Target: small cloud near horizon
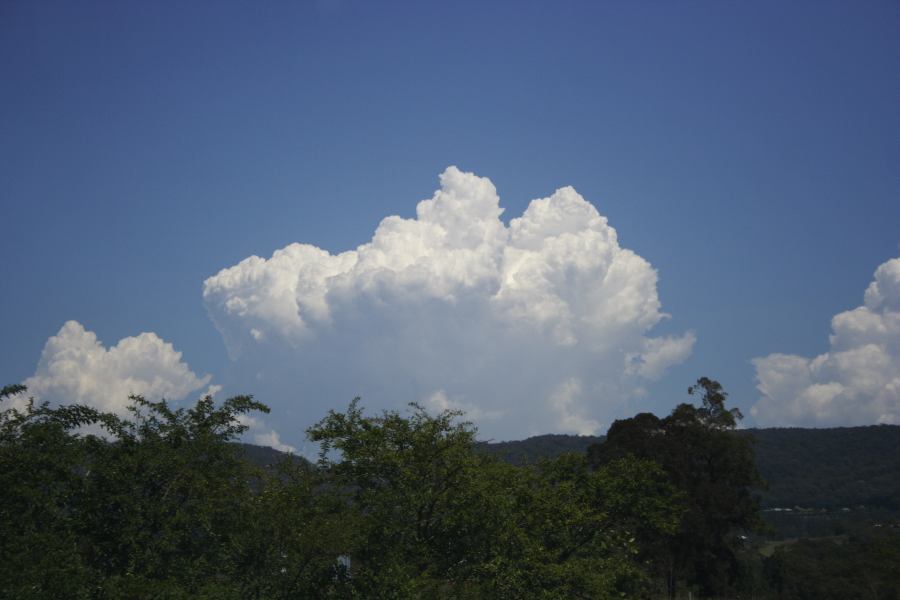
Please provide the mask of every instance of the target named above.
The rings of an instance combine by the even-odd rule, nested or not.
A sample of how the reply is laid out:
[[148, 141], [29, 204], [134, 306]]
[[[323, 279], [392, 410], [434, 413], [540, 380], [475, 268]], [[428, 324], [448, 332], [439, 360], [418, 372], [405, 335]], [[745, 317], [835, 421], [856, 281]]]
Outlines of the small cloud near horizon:
[[[222, 389], [220, 385], [210, 385], [211, 375], [197, 376], [182, 359], [182, 353], [154, 333], [146, 332], [120, 340], [116, 345], [106, 348], [98, 339], [95, 333], [87, 330], [78, 321], [70, 320], [63, 325], [57, 334], [47, 340], [34, 374], [23, 382], [28, 391], [8, 400], [11, 407], [22, 408], [29, 397], [55, 404], [81, 404], [128, 418], [129, 395], [139, 395], [154, 402], [163, 399], [179, 404], [190, 395], [214, 395]], [[258, 417], [242, 416], [242, 422], [250, 426], [248, 437], [257, 444], [266, 445], [285, 451], [294, 451], [293, 447], [282, 443], [277, 433], [267, 427]]]
[[875, 272], [873, 280], [865, 292], [863, 305], [832, 317], [828, 351], [814, 358], [777, 353], [754, 359], [758, 391], [763, 395], [750, 411], [760, 426], [841, 426], [877, 424], [900, 424], [900, 258], [893, 258], [880, 265]]

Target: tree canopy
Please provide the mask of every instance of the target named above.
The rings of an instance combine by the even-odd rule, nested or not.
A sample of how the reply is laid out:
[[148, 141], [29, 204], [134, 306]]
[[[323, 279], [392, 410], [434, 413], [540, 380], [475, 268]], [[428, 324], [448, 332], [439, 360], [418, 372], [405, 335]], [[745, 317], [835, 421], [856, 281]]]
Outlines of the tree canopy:
[[344, 491], [355, 518], [358, 545], [347, 551], [353, 562], [351, 588], [363, 597], [606, 598], [641, 587], [646, 578], [636, 559], [634, 526], [639, 521], [661, 531], [674, 531], [677, 524], [676, 509], [659, 490], [666, 485], [655, 464], [627, 459], [592, 472], [583, 455], [568, 455], [527, 468], [516, 468], [475, 450], [475, 429], [456, 412], [445, 411], [433, 417], [413, 403], [408, 417], [392, 410], [369, 418], [355, 401], [345, 413], [333, 412], [308, 431], [311, 439], [321, 444], [319, 470], [331, 474], [333, 484]]
[[649, 535], [644, 538], [645, 556], [665, 578], [670, 596], [676, 592], [679, 581], [708, 595], [726, 593], [735, 584], [739, 569], [736, 555], [741, 543], [739, 535], [760, 526], [758, 501], [751, 490], [762, 483], [755, 464], [751, 439], [733, 434], [740, 416], [739, 410], [725, 408], [727, 395], [718, 382], [704, 377], [688, 388], [688, 394], [700, 396], [701, 406], [681, 403], [665, 419], [646, 412], [613, 423], [604, 441], [588, 448], [591, 465], [601, 466], [628, 455], [654, 461], [662, 467], [671, 483], [679, 492], [679, 502], [685, 510], [676, 534], [663, 536]]
[[[433, 416], [414, 404], [407, 415], [392, 411], [368, 417], [356, 401], [344, 412], [331, 412], [308, 433], [323, 449], [317, 465], [287, 459], [269, 470], [252, 466], [233, 442], [245, 429], [243, 414], [269, 409], [249, 396], [233, 397], [218, 405], [208, 396], [187, 409], [132, 396], [128, 419], [84, 407], [28, 403], [25, 408], [0, 411], [0, 595], [5, 598], [531, 598], [611, 598], [645, 589], [648, 580], [638, 556], [635, 533], [638, 527], [672, 533], [678, 525], [678, 510], [668, 499], [670, 491], [660, 468], [648, 461], [625, 459], [591, 470], [584, 455], [565, 455], [537, 466], [514, 467], [475, 450], [475, 428], [450, 410]], [[16, 386], [3, 389], [4, 398], [25, 391]]]
[[[408, 410], [368, 414], [356, 400], [345, 411], [332, 411], [306, 432], [322, 449], [315, 463], [289, 456], [274, 462], [272, 450], [256, 465], [237, 441], [246, 428], [246, 414], [269, 409], [246, 395], [216, 403], [208, 396], [185, 408], [133, 396], [127, 418], [81, 406], [14, 402], [15, 408], [0, 409], [0, 599], [77, 599], [499, 598], [534, 599], [650, 597], [691, 592], [697, 597], [750, 592], [758, 597], [804, 598], [804, 577], [827, 582], [850, 571], [834, 567], [852, 550], [864, 553], [866, 568], [853, 581], [867, 584], [865, 599], [896, 598], [892, 566], [900, 541], [892, 529], [800, 544], [778, 543], [766, 556], [750, 554], [741, 535], [758, 526], [758, 508], [751, 488], [759, 483], [749, 436], [736, 430], [740, 412], [726, 407], [727, 396], [717, 382], [703, 378], [688, 390], [700, 405], [680, 404], [664, 419], [645, 413], [614, 423], [606, 439], [585, 452], [559, 453], [567, 444], [553, 437], [548, 460], [512, 465], [488, 454], [476, 441], [477, 430], [456, 411], [432, 414], [414, 403]], [[0, 390], [0, 402], [27, 391], [20, 385]], [[829, 591], [850, 589], [836, 582], [815, 588]]]

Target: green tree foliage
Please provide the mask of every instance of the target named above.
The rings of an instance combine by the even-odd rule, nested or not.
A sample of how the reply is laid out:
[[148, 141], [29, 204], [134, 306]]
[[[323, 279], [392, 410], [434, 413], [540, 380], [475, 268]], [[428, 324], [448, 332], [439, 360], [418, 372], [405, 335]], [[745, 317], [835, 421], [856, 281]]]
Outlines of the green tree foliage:
[[759, 504], [752, 492], [752, 487], [761, 485], [749, 439], [733, 432], [741, 412], [725, 407], [726, 394], [718, 382], [702, 377], [687, 392], [701, 397], [701, 405], [680, 404], [663, 420], [649, 413], [614, 422], [604, 442], [589, 447], [588, 456], [592, 465], [601, 466], [628, 455], [655, 461], [660, 464], [677, 490], [684, 510], [679, 530], [672, 536], [645, 532], [642, 538], [644, 557], [651, 562], [658, 576], [666, 581], [667, 592], [672, 596], [677, 590], [679, 581], [705, 595], [725, 594], [734, 585], [739, 572], [737, 556], [741, 533], [759, 527]]
[[795, 543], [781, 546], [770, 559], [766, 561], [765, 568], [773, 596], [783, 600], [842, 600], [848, 598], [863, 600], [900, 600], [900, 577], [897, 573], [897, 567], [900, 563], [900, 536], [897, 532], [885, 531], [876, 531], [864, 535], [799, 541]]
[[321, 443], [320, 470], [333, 474], [333, 483], [344, 490], [357, 518], [359, 546], [350, 552], [353, 561], [352, 588], [360, 597], [535, 598], [610, 598], [643, 582], [631, 527], [639, 520], [666, 531], [673, 531], [677, 520], [660, 487], [666, 485], [653, 465], [626, 460], [592, 472], [583, 456], [567, 455], [531, 468], [515, 468], [474, 450], [475, 430], [450, 410], [433, 417], [414, 404], [409, 418], [392, 411], [368, 418], [354, 401], [346, 413], [332, 413], [309, 431], [310, 438]]
[[[716, 382], [703, 378], [689, 390], [701, 403], [679, 405], [665, 419], [644, 413], [615, 423], [605, 440], [584, 453], [560, 453], [569, 440], [541, 439], [553, 458], [518, 466], [499, 460], [475, 442], [475, 429], [453, 411], [432, 415], [414, 404], [409, 412], [366, 415], [356, 401], [344, 412], [332, 412], [307, 432], [323, 449], [317, 465], [292, 457], [276, 462], [273, 451], [247, 450], [235, 441], [245, 430], [244, 414], [268, 408], [244, 395], [217, 404], [207, 397], [184, 409], [134, 396], [128, 419], [84, 407], [20, 403], [21, 385], [0, 389], [0, 403], [16, 395], [18, 409], [0, 410], [0, 599], [83, 599], [496, 598], [536, 599], [654, 597], [666, 591], [695, 591], [695, 598], [716, 595], [792, 598], [853, 597], [896, 600], [900, 586], [896, 578], [898, 539], [895, 522], [863, 523], [851, 535], [779, 545], [766, 559], [737, 537], [759, 523], [751, 487], [758, 484], [749, 435], [734, 429], [741, 414], [726, 407], [726, 394]], [[880, 449], [891, 430], [876, 428], [862, 436]], [[850, 453], [870, 447], [868, 442], [847, 447]]]
[[481, 463], [471, 451], [473, 432], [465, 423], [453, 423], [456, 413], [446, 412], [434, 418], [416, 406], [408, 419], [393, 411], [378, 417], [366, 417], [356, 401], [345, 413], [332, 412], [321, 422], [309, 430], [309, 438], [321, 444], [319, 469], [330, 476], [331, 484], [346, 492], [348, 505], [355, 515], [360, 544], [349, 552], [355, 569], [354, 588], [364, 597], [417, 594], [440, 582], [470, 580], [472, 571], [487, 551], [493, 528], [480, 518], [489, 511], [491, 498], [490, 481], [481, 476]]
[[[77, 549], [84, 542], [73, 522], [72, 507], [81, 502], [84, 496], [83, 471], [86, 460], [85, 446], [68, 433], [74, 428], [100, 421], [99, 413], [84, 407], [68, 407], [51, 410], [46, 404], [36, 406], [30, 400], [23, 410], [10, 409], [0, 412], [0, 580], [3, 586], [0, 596], [7, 598], [87, 597], [84, 593], [70, 594], [71, 589], [87, 589], [92, 575]], [[24, 386], [5, 386], [0, 393], [0, 402], [25, 391]]]
[[818, 429], [783, 428], [751, 430], [747, 433], [755, 438], [757, 460], [760, 471], [768, 484], [768, 489], [762, 495], [762, 507], [800, 507], [835, 509], [862, 505], [900, 512], [900, 436], [900, 425], [873, 425], [865, 427]]
[[[288, 459], [269, 469], [252, 466], [235, 440], [245, 429], [243, 414], [268, 408], [244, 395], [217, 405], [208, 396], [187, 409], [134, 397], [127, 420], [82, 406], [27, 405], [23, 410], [0, 410], [0, 598], [180, 599], [185, 598], [610, 598], [643, 590], [646, 580], [635, 543], [639, 528], [672, 533], [678, 523], [664, 474], [652, 463], [626, 459], [591, 470], [583, 455], [567, 455], [521, 469], [475, 451], [475, 430], [452, 411], [433, 416], [414, 404], [409, 416], [390, 411], [370, 418], [354, 402], [345, 413], [332, 412], [308, 433], [323, 449], [318, 465]], [[2, 400], [25, 391], [20, 386], [4, 387]]]
[[357, 546], [359, 528], [357, 515], [346, 505], [343, 494], [327, 479], [302, 460], [281, 460], [255, 487], [256, 491], [250, 498], [239, 529], [241, 535], [232, 548], [229, 577], [240, 591], [239, 598], [266, 599], [314, 598], [348, 598], [351, 593], [348, 583], [349, 573], [340, 559]]
[[[241, 526], [250, 500], [253, 472], [229, 442], [245, 430], [238, 417], [252, 410], [269, 410], [263, 405], [245, 396], [228, 399], [221, 407], [215, 407], [211, 398], [203, 398], [193, 408], [174, 410], [164, 402], [149, 402], [140, 397], [132, 397], [132, 419], [123, 419], [79, 405], [55, 407], [29, 402], [23, 411], [12, 409], [0, 412], [0, 511], [0, 531], [2, 596], [12, 598], [146, 598], [241, 597], [240, 590], [227, 582], [235, 542], [244, 535]], [[25, 390], [17, 386], [3, 389], [4, 398]]]
[[92, 457], [89, 476], [85, 478], [85, 498], [80, 508], [84, 533], [90, 536], [91, 546], [87, 554], [89, 562], [116, 595], [131, 595], [133, 590], [150, 590], [160, 581], [163, 590], [172, 583], [192, 596], [218, 587], [210, 574], [221, 568], [228, 552], [241, 532], [238, 525], [248, 499], [251, 474], [234, 447], [227, 443], [246, 429], [236, 417], [252, 410], [269, 411], [265, 406], [244, 395], [226, 400], [222, 407], [215, 407], [210, 397], [202, 398], [193, 408], [173, 410], [166, 402], [150, 402], [140, 397], [132, 397], [132, 420], [123, 420], [115, 432], [114, 444], [89, 439]]
[[477, 449], [508, 463], [518, 466], [531, 465], [536, 464], [542, 460], [555, 458], [568, 453], [584, 453], [589, 445], [601, 442], [603, 437], [559, 434], [546, 434], [530, 437], [524, 440], [520, 440], [497, 442], [478, 442]]
[[[766, 484], [765, 488], [753, 491], [759, 496], [764, 519], [780, 538], [827, 536], [857, 530], [861, 524], [876, 522], [894, 522], [900, 519], [900, 454], [896, 450], [900, 445], [900, 425], [873, 425], [869, 426], [822, 429], [780, 428], [736, 430], [736, 434], [751, 437], [759, 473]], [[566, 452], [585, 452], [591, 444], [603, 442], [603, 438], [555, 434], [537, 436], [518, 441], [477, 444], [479, 450], [515, 465], [531, 465]], [[775, 507], [793, 509], [773, 511]]]

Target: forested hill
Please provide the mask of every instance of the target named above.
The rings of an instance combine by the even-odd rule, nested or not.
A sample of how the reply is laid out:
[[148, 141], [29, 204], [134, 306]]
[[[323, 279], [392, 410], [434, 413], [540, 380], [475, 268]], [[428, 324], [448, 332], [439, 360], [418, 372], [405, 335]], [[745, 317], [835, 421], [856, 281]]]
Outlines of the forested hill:
[[[758, 468], [770, 487], [761, 493], [762, 508], [785, 507], [828, 508], [834, 509], [863, 506], [900, 511], [900, 425], [880, 425], [876, 426], [824, 429], [778, 428], [740, 430], [737, 435], [752, 435], [756, 440], [755, 448]], [[479, 443], [479, 448], [507, 462], [518, 465], [535, 463], [543, 458], [552, 458], [568, 452], [584, 452], [589, 445], [602, 441], [603, 437], [548, 434], [517, 441]], [[274, 464], [281, 455], [277, 450], [244, 444], [249, 459], [258, 464]]]
[[[477, 442], [478, 449], [485, 451], [508, 463], [518, 466], [537, 463], [541, 459], [553, 458], [569, 452], [584, 452], [590, 444], [601, 441], [603, 437], [556, 434], [547, 434], [532, 437], [525, 440], [498, 442]], [[259, 467], [269, 467], [275, 465], [287, 455], [271, 447], [242, 443], [239, 445], [249, 461]], [[306, 462], [302, 457], [294, 456], [295, 461]]]
[[528, 438], [524, 440], [499, 442], [480, 442], [478, 447], [502, 460], [518, 466], [535, 463], [542, 459], [554, 458], [563, 454], [571, 452], [584, 452], [589, 445], [602, 441], [602, 437], [559, 434], [546, 434]]
[[[244, 443], [237, 443], [243, 452], [246, 459], [251, 463], [259, 467], [267, 468], [276, 465], [288, 455], [276, 449], [266, 446], [261, 446]], [[297, 455], [291, 455], [293, 460], [300, 463], [309, 463], [306, 459]]]
[[[762, 493], [763, 508], [784, 507], [837, 508], [863, 506], [900, 510], [900, 426], [890, 425], [876, 426], [824, 429], [778, 428], [740, 430], [737, 435], [752, 435], [756, 440], [755, 448], [758, 467], [770, 488]], [[551, 458], [566, 452], [584, 452], [590, 444], [603, 440], [599, 437], [567, 435], [541, 435], [518, 441], [480, 444], [482, 449], [513, 464], [533, 463], [543, 458]]]
[[900, 425], [878, 425], [877, 426], [825, 429], [810, 429], [788, 428], [747, 430], [756, 440], [757, 466], [770, 487], [762, 496], [763, 507], [788, 507], [835, 508], [864, 506], [900, 510]]

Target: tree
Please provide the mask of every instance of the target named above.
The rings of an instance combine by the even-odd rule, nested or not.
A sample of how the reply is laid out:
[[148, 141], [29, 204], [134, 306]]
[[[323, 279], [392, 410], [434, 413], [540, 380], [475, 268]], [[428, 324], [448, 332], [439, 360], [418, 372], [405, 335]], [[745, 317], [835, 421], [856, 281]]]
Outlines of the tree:
[[238, 585], [242, 598], [265, 599], [320, 598], [350, 598], [351, 591], [347, 564], [341, 561], [357, 546], [360, 529], [356, 513], [347, 505], [343, 491], [334, 486], [326, 474], [320, 473], [304, 460], [290, 456], [269, 468], [242, 514], [243, 520], [236, 528], [242, 534], [234, 541], [229, 559], [230, 576]]
[[345, 413], [332, 412], [308, 432], [311, 439], [321, 444], [319, 467], [332, 487], [343, 491], [359, 537], [348, 552], [352, 561], [351, 589], [361, 597], [510, 598], [611, 598], [641, 585], [644, 573], [636, 560], [635, 531], [638, 522], [672, 533], [677, 525], [677, 515], [666, 496], [671, 491], [658, 468], [648, 462], [625, 459], [592, 471], [583, 455], [566, 455], [533, 467], [513, 467], [474, 450], [475, 430], [455, 411], [445, 411], [433, 417], [413, 403], [408, 418], [392, 410], [369, 418], [355, 400]]
[[[46, 403], [37, 404], [29, 398], [22, 408], [11, 407], [0, 410], [0, 598], [87, 598], [95, 573], [81, 551], [85, 541], [79, 530], [80, 518], [86, 495], [86, 475], [89, 471], [90, 450], [84, 438], [72, 434], [83, 427], [117, 428], [118, 420], [113, 416], [79, 405], [52, 408]], [[12, 385], [0, 389], [0, 403], [25, 396], [26, 386]]]
[[[244, 534], [241, 517], [247, 511], [255, 475], [230, 441], [247, 429], [239, 417], [252, 410], [269, 410], [246, 396], [237, 396], [216, 407], [208, 396], [191, 408], [174, 410], [165, 402], [152, 402], [133, 396], [130, 421], [80, 405], [52, 407], [29, 400], [23, 409], [10, 408], [0, 412], [0, 556], [0, 598], [132, 598], [245, 597], [231, 576], [232, 550]], [[26, 392], [22, 385], [3, 388], [0, 400]]]
[[[237, 396], [217, 406], [209, 396], [184, 409], [133, 396], [128, 420], [79, 405], [54, 407], [29, 401], [24, 407], [0, 412], [0, 598], [182, 599], [393, 598], [610, 598], [642, 592], [646, 579], [638, 548], [639, 536], [673, 535], [679, 521], [665, 473], [650, 461], [627, 457], [591, 470], [584, 454], [568, 454], [535, 466], [517, 467], [499, 461], [474, 448], [475, 429], [452, 410], [433, 415], [412, 404], [409, 416], [390, 411], [367, 417], [355, 401], [346, 412], [331, 412], [308, 433], [322, 448], [316, 467], [290, 457], [271, 469], [251, 466], [233, 440], [247, 429], [242, 416], [253, 410], [269, 410], [248, 396]], [[20, 385], [3, 388], [0, 400], [26, 391]]]
[[331, 486], [344, 491], [359, 531], [356, 546], [350, 550], [356, 592], [366, 597], [411, 596], [431, 593], [448, 582], [469, 580], [488, 548], [494, 527], [482, 517], [492, 494], [489, 481], [480, 476], [486, 459], [472, 452], [474, 432], [469, 423], [456, 421], [460, 414], [449, 410], [432, 417], [420, 406], [413, 404], [408, 419], [396, 412], [387, 412], [375, 417], [365, 416], [356, 399], [345, 413], [330, 411], [327, 417], [308, 430], [309, 438], [322, 446], [318, 468], [327, 475]]
[[641, 528], [654, 531], [657, 535], [675, 532], [678, 522], [678, 511], [669, 498], [674, 493], [658, 466], [649, 461], [627, 458], [614, 461], [595, 470], [590, 469], [584, 454], [566, 454], [531, 468], [522, 468], [521, 500], [512, 525], [506, 529], [518, 538], [498, 552], [501, 568], [489, 578], [495, 588], [489, 588], [485, 597], [523, 598], [616, 598], [646, 593], [648, 580], [639, 555], [637, 533]]
[[700, 409], [688, 404], [682, 404], [675, 410], [684, 412], [688, 421], [695, 420], [709, 429], [720, 430], [733, 430], [743, 417], [740, 410], [735, 407], [726, 410], [724, 405], [728, 395], [723, 389], [720, 383], [705, 377], [701, 377], [696, 384], [688, 387], [688, 395], [702, 394]]
[[112, 440], [87, 439], [90, 450], [89, 471], [84, 478], [85, 495], [80, 507], [79, 533], [87, 542], [83, 553], [102, 581], [101, 588], [111, 597], [139, 597], [157, 594], [181, 597], [209, 594], [225, 597], [238, 595], [227, 577], [232, 551], [245, 533], [243, 517], [253, 498], [252, 482], [260, 476], [240, 456], [238, 448], [230, 443], [248, 428], [239, 418], [250, 411], [269, 412], [267, 407], [248, 396], [233, 396], [217, 407], [210, 396], [200, 399], [193, 407], [173, 409], [166, 401], [149, 401], [139, 396], [131, 396], [130, 418], [119, 421]]
[[689, 395], [701, 395], [701, 407], [680, 403], [666, 419], [647, 413], [613, 423], [604, 442], [590, 446], [588, 450], [589, 462], [597, 468], [627, 455], [655, 461], [663, 468], [673, 486], [680, 491], [684, 512], [676, 535], [645, 534], [642, 539], [645, 557], [651, 561], [658, 575], [666, 581], [666, 590], [672, 597], [681, 581], [705, 594], [723, 594], [733, 585], [738, 574], [738, 552], [740, 545], [739, 533], [760, 527], [758, 502], [750, 490], [762, 484], [755, 465], [751, 439], [735, 434], [736, 423], [741, 417], [739, 410], [725, 408], [726, 394], [718, 382], [704, 377], [688, 388]]

